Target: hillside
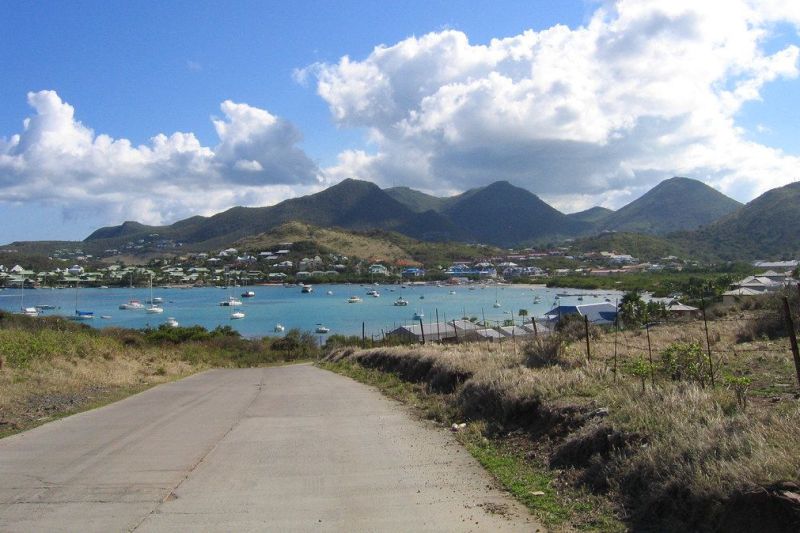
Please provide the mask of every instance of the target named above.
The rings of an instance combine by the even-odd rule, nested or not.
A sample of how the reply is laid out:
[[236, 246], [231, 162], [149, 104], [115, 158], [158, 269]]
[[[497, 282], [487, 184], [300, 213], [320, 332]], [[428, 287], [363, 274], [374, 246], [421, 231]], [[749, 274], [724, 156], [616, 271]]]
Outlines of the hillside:
[[460, 228], [464, 229], [475, 241], [505, 246], [578, 234], [589, 229], [589, 224], [571, 219], [546, 203], [530, 192], [501, 180], [483, 188], [472, 190], [452, 199], [442, 213], [447, 216]]
[[336, 228], [322, 228], [299, 222], [289, 222], [264, 233], [239, 240], [234, 245], [237, 249], [257, 251], [275, 248], [281, 242], [304, 243], [321, 252], [334, 252], [351, 258], [372, 259], [378, 258], [392, 262], [400, 260], [412, 260], [426, 265], [445, 264], [455, 260], [460, 260], [501, 253], [498, 249], [481, 247], [458, 243], [432, 242], [422, 242], [397, 233], [374, 230], [363, 232], [357, 232]]
[[126, 242], [157, 233], [161, 239], [171, 239], [185, 243], [194, 249], [207, 249], [226, 245], [242, 238], [267, 231], [289, 221], [299, 221], [322, 227], [339, 227], [354, 230], [369, 230], [373, 229], [394, 230], [414, 237], [432, 240], [454, 239], [460, 237], [460, 231], [441, 215], [431, 211], [422, 214], [416, 213], [392, 198], [373, 183], [349, 179], [316, 194], [288, 200], [269, 207], [235, 207], [210, 217], [193, 217], [168, 226], [156, 227], [127, 223], [120, 226], [99, 229], [85, 240], [109, 248], [117, 248]]
[[662, 235], [676, 231], [693, 230], [713, 222], [741, 207], [741, 204], [699, 181], [687, 178], [675, 177], [663, 181], [644, 195], [599, 221], [598, 230], [610, 230]]
[[662, 258], [672, 255], [684, 258], [687, 257], [687, 252], [680, 244], [661, 237], [635, 233], [613, 232], [585, 238], [577, 239], [571, 244], [571, 249], [582, 252], [592, 252], [611, 251], [621, 254], [628, 254], [645, 261], [657, 261]]
[[394, 187], [385, 189], [384, 192], [400, 203], [404, 205], [415, 212], [421, 213], [432, 210], [440, 212], [446, 203], [446, 199], [434, 196], [406, 187]]
[[299, 222], [289, 222], [267, 232], [254, 236], [246, 237], [234, 243], [234, 247], [245, 250], [266, 250], [276, 248], [280, 242], [309, 242], [323, 249], [350, 257], [365, 258], [379, 257], [391, 261], [395, 261], [399, 259], [411, 259], [410, 254], [398, 245], [378, 235], [369, 235], [362, 233], [357, 233], [335, 228], [322, 228]]
[[748, 259], [793, 259], [800, 256], [800, 230], [798, 224], [800, 217], [800, 181], [768, 191], [736, 211], [705, 228], [694, 232], [675, 235], [671, 240], [684, 246], [694, 253], [709, 252], [725, 260]]
[[590, 223], [598, 223], [608, 218], [615, 211], [604, 207], [596, 206], [586, 210], [574, 213], [567, 214], [566, 216], [572, 220]]

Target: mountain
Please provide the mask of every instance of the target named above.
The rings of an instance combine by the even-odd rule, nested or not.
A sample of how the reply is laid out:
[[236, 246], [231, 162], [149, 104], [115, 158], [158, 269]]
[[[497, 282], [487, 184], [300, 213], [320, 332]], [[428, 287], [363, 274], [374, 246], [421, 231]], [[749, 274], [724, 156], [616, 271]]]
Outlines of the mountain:
[[547, 204], [526, 189], [516, 187], [505, 181], [499, 181], [485, 187], [471, 190], [449, 200], [442, 213], [471, 236], [475, 241], [503, 246], [510, 246], [538, 240], [578, 234], [589, 229], [589, 224], [571, 219]]
[[432, 210], [437, 212], [441, 211], [446, 203], [447, 199], [434, 196], [406, 187], [393, 187], [384, 189], [384, 192], [400, 203], [404, 205], [415, 212], [421, 213]]
[[567, 214], [567, 217], [573, 220], [591, 223], [598, 223], [604, 220], [614, 213], [614, 211], [610, 209], [598, 206], [596, 206], [589, 209], [575, 213]]
[[599, 221], [597, 230], [610, 230], [662, 235], [675, 231], [692, 230], [711, 223], [740, 208], [741, 204], [699, 181], [687, 178], [675, 177], [663, 181], [642, 196]]
[[683, 245], [696, 254], [709, 253], [726, 260], [747, 259], [795, 259], [800, 256], [800, 181], [768, 191], [734, 212], [708, 226], [697, 231], [678, 234], [673, 237], [674, 241]]
[[209, 217], [192, 217], [168, 226], [145, 226], [137, 223], [127, 222], [119, 226], [102, 228], [91, 234], [85, 241], [109, 248], [115, 248], [127, 243], [156, 233], [160, 239], [170, 239], [188, 244], [192, 248], [211, 248], [225, 245], [247, 236], [267, 231], [289, 221], [299, 221], [323, 227], [338, 227], [353, 230], [385, 229], [397, 231], [413, 237], [428, 240], [453, 240], [463, 236], [462, 232], [442, 216], [432, 211], [417, 213], [395, 200], [371, 182], [348, 179], [318, 193], [285, 201], [273, 206], [253, 208], [245, 207], [235, 207]]

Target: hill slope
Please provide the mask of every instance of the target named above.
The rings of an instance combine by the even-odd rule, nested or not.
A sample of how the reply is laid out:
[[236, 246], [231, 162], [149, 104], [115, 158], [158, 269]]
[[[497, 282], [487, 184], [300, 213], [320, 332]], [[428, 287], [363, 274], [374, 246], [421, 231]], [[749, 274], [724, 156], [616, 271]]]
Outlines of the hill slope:
[[394, 187], [385, 189], [384, 192], [413, 211], [420, 213], [432, 210], [437, 212], [441, 211], [446, 202], [446, 199], [434, 196], [406, 187]]
[[168, 226], [157, 227], [128, 223], [115, 227], [101, 228], [88, 237], [86, 241], [113, 248], [132, 240], [157, 232], [160, 237], [188, 243], [192, 248], [207, 248], [225, 245], [247, 236], [262, 233], [290, 221], [299, 221], [323, 227], [338, 227], [355, 230], [381, 229], [398, 231], [414, 237], [434, 240], [459, 238], [461, 232], [442, 216], [432, 211], [416, 213], [392, 198], [373, 183], [348, 179], [321, 192], [303, 197], [291, 199], [269, 207], [250, 208], [246, 207], [235, 207], [210, 217], [193, 217]]
[[578, 221], [592, 223], [599, 223], [608, 218], [615, 211], [604, 207], [596, 206], [586, 210], [574, 213], [567, 214], [566, 216], [571, 219]]
[[800, 181], [768, 191], [733, 213], [698, 231], [674, 236], [673, 240], [684, 245], [697, 254], [704, 252], [711, 253], [725, 260], [746, 259], [794, 259], [800, 256]]
[[621, 208], [600, 221], [598, 229], [635, 232], [660, 235], [683, 230], [693, 230], [713, 222], [741, 207], [741, 204], [699, 181], [687, 178], [675, 177], [663, 181], [638, 199]]
[[504, 246], [509, 246], [557, 236], [575, 235], [590, 228], [587, 223], [573, 220], [544, 202], [535, 195], [525, 189], [516, 187], [505, 181], [500, 181], [483, 188], [472, 190], [452, 199], [443, 211], [457, 226], [463, 229], [476, 241]]

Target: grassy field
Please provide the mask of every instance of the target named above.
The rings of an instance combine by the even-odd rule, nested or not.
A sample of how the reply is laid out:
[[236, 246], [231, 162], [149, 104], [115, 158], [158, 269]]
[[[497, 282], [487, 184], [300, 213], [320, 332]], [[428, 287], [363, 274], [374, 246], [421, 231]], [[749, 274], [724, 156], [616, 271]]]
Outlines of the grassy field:
[[188, 328], [163, 328], [146, 331], [113, 329], [99, 330], [57, 318], [30, 318], [0, 312], [0, 437], [28, 429], [56, 418], [111, 402], [161, 383], [181, 378], [196, 372], [215, 367], [238, 367], [263, 365], [315, 358], [317, 351], [314, 337], [291, 331], [282, 339], [251, 340], [242, 338], [228, 328], [221, 328], [210, 332], [198, 327]]
[[[585, 340], [568, 333], [522, 345], [412, 346], [360, 350], [341, 348], [326, 355], [328, 366], [391, 391], [403, 390], [398, 383], [413, 384], [413, 396], [393, 395], [420, 406], [423, 414], [447, 424], [465, 423], [462, 439], [475, 456], [550, 526], [588, 530], [731, 531], [787, 531], [800, 524], [800, 395], [787, 339], [751, 338], [752, 325], [764, 312], [736, 311], [709, 323], [710, 359], [702, 320], [653, 326], [649, 332], [638, 329], [617, 334], [615, 359], [615, 332], [592, 331], [590, 335], [591, 361], [587, 360]], [[389, 388], [374, 375], [392, 375]]]

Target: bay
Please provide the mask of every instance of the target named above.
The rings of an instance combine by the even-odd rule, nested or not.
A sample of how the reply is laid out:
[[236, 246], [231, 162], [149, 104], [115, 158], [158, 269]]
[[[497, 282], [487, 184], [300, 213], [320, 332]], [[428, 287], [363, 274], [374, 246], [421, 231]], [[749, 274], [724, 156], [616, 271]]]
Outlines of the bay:
[[[153, 296], [163, 298], [164, 314], [148, 314], [143, 310], [120, 310], [119, 305], [136, 298], [143, 303], [150, 299], [149, 288], [110, 288], [28, 289], [24, 291], [24, 306], [51, 305], [57, 309], [44, 311], [45, 315], [72, 316], [76, 308], [83, 311], [93, 311], [96, 319], [85, 322], [94, 327], [113, 327], [134, 328], [157, 327], [172, 316], [183, 326], [199, 325], [209, 329], [228, 324], [246, 337], [279, 335], [273, 331], [277, 323], [282, 324], [286, 331], [293, 328], [313, 332], [319, 324], [331, 329], [329, 334], [360, 335], [364, 324], [367, 338], [373, 335], [377, 338], [398, 326], [412, 324], [414, 312], [424, 313], [424, 324], [434, 323], [437, 309], [440, 321], [456, 319], [466, 316], [499, 324], [512, 317], [519, 324], [519, 309], [526, 309], [530, 316], [540, 317], [554, 306], [558, 294], [571, 294], [557, 300], [563, 305], [595, 303], [620, 298], [621, 292], [604, 290], [594, 291], [523, 285], [499, 285], [442, 286], [428, 285], [373, 285], [336, 284], [315, 286], [311, 294], [302, 294], [299, 286], [256, 286], [227, 288], [153, 288]], [[0, 309], [15, 312], [20, 311], [21, 299], [19, 288], [0, 290]], [[220, 306], [230, 296], [234, 296], [244, 304], [235, 308]], [[231, 310], [239, 310], [245, 313], [245, 319], [230, 320]], [[408, 301], [408, 306], [393, 306], [394, 301], [401, 296]], [[354, 295], [362, 298], [362, 303], [347, 303], [347, 299]], [[380, 297], [369, 296], [366, 292], [371, 289], [379, 291]], [[256, 292], [253, 298], [241, 298], [245, 291]]]

